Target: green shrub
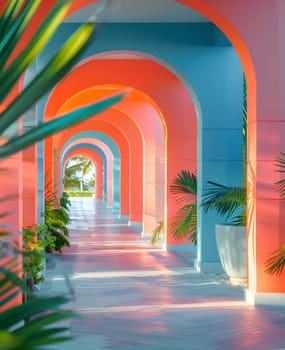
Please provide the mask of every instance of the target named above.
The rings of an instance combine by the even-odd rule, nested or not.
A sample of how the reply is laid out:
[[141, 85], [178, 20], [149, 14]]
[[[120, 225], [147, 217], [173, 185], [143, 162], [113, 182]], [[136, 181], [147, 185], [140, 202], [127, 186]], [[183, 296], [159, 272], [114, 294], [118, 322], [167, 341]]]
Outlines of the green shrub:
[[44, 263], [44, 258], [45, 248], [48, 246], [54, 248], [54, 244], [55, 238], [51, 234], [48, 229], [47, 225], [41, 224], [36, 224], [38, 225], [23, 227], [23, 247], [26, 252], [23, 256], [23, 272], [24, 278], [27, 282], [29, 279], [33, 279], [33, 284], [38, 284], [44, 281], [44, 277], [42, 273], [44, 268], [43, 261]]
[[57, 251], [62, 252], [62, 248], [65, 246], [70, 246], [68, 238], [69, 233], [67, 226], [70, 221], [70, 217], [68, 213], [68, 210], [63, 207], [56, 208], [49, 202], [45, 202], [45, 211], [44, 213], [45, 223], [49, 232], [54, 238], [54, 244], [52, 248], [49, 244], [46, 248], [51, 251], [53, 250]]
[[60, 199], [60, 206], [67, 210], [69, 210], [69, 209], [71, 205], [70, 199], [69, 198], [69, 194], [67, 192], [63, 192], [62, 197]]
[[93, 191], [67, 191], [67, 194], [71, 197], [93, 197], [94, 193]]

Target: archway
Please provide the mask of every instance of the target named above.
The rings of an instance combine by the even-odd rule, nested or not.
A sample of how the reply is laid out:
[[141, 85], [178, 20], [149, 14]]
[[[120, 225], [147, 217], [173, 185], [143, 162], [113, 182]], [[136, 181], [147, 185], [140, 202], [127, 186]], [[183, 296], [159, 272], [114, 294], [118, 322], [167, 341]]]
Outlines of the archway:
[[62, 181], [61, 181], [64, 192], [72, 193], [72, 195], [78, 196], [86, 194], [82, 192], [92, 193], [92, 196], [95, 197], [95, 175], [97, 171], [96, 165], [96, 161], [94, 160], [94, 156], [92, 152], [84, 152], [84, 149], [81, 149], [83, 152], [73, 151], [71, 155], [67, 158], [63, 164], [63, 172]]
[[[170, 125], [167, 126], [173, 131], [173, 135], [167, 135], [168, 145], [166, 151], [168, 161], [167, 165], [162, 158], [160, 158], [159, 166], [163, 168], [167, 166], [167, 177], [165, 184], [168, 187], [176, 173], [180, 171], [182, 167], [190, 166], [192, 169], [196, 167], [196, 143], [195, 139], [196, 135], [196, 120], [194, 108], [190, 97], [187, 91], [181, 82], [173, 74], [163, 67], [152, 61], [146, 59], [133, 61], [123, 60], [88, 60], [78, 67], [69, 78], [78, 80], [76, 87], [72, 85], [68, 79], [61, 83], [53, 92], [53, 97], [50, 98], [46, 110], [46, 117], [53, 114], [56, 114], [59, 109], [59, 105], [55, 98], [57, 93], [61, 100], [66, 101], [81, 90], [85, 90], [90, 85], [108, 85], [108, 80], [113, 85], [131, 85], [137, 88], [150, 98], [155, 101], [158, 106], [163, 109], [163, 113], [169, 116], [176, 113], [174, 104], [179, 103], [185, 107], [180, 111], [181, 118], [187, 119], [189, 123], [189, 117], [193, 122], [190, 127], [188, 123], [182, 125], [176, 123], [168, 117]], [[165, 223], [167, 227], [167, 222], [177, 209], [177, 205], [170, 196], [167, 196], [168, 206], [160, 206], [166, 209]], [[176, 246], [180, 243], [173, 240], [169, 232], [167, 238], [168, 249]], [[154, 77], [150, 88], [149, 82], [143, 74], [144, 69], [149, 72], [151, 70]], [[130, 65], [134, 65], [134, 69], [141, 72], [141, 76], [137, 77], [130, 73]], [[108, 65], [103, 69], [108, 71], [109, 77], [101, 74], [103, 63]], [[180, 150], [177, 148], [181, 146], [180, 157], [179, 161], [176, 160], [176, 154]], [[187, 143], [188, 148], [192, 150], [190, 155], [184, 152]], [[90, 70], [94, 71], [94, 76], [90, 77], [90, 73], [85, 77]], [[121, 75], [122, 71], [127, 71], [123, 78]], [[139, 63], [140, 69], [135, 68]], [[164, 114], [159, 117], [167, 118]], [[173, 79], [173, 85], [169, 83]], [[185, 136], [189, 133], [189, 138]], [[127, 99], [124, 103], [128, 104]], [[162, 124], [166, 125], [165, 120]], [[167, 84], [164, 83], [167, 78]], [[175, 86], [175, 90], [171, 87]]]
[[68, 159], [74, 156], [78, 155], [83, 154], [87, 156], [92, 159], [96, 169], [95, 176], [95, 195], [99, 200], [103, 200], [103, 182], [106, 183], [106, 180], [103, 180], [103, 178], [106, 174], [106, 168], [107, 164], [106, 157], [102, 150], [98, 147], [92, 144], [86, 143], [80, 143], [79, 145], [73, 146], [70, 150], [65, 153], [63, 160], [64, 165]]

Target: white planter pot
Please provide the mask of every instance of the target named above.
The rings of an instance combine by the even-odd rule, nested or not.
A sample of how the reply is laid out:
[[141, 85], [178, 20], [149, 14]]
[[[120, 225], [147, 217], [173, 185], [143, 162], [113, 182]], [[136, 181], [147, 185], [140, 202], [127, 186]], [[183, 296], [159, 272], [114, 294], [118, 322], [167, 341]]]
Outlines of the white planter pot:
[[227, 275], [229, 276], [232, 283], [244, 283], [246, 280], [247, 269], [246, 268], [246, 227], [244, 226], [224, 225], [216, 225], [216, 239], [218, 252], [220, 257], [221, 263]]

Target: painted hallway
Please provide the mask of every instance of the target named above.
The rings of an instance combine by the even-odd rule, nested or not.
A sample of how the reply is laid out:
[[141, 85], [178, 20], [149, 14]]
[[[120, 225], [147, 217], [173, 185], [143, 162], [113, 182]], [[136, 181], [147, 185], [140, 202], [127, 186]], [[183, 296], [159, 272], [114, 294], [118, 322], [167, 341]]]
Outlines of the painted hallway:
[[47, 278], [40, 295], [68, 293], [67, 285], [62, 273], [68, 273], [74, 292], [74, 301], [65, 307], [80, 312], [81, 318], [68, 321], [71, 335], [75, 337], [73, 341], [53, 348], [57, 350], [73, 350], [77, 349], [92, 350], [122, 349], [139, 350], [147, 349], [196, 350], [206, 349], [213, 350], [270, 350], [285, 349], [285, 310], [250, 306], [245, 303], [243, 297], [243, 288], [239, 286], [231, 286], [220, 276], [198, 273], [193, 267], [193, 256], [187, 254], [168, 252], [152, 247], [145, 241], [141, 240], [139, 233], [129, 227], [125, 219], [118, 219], [118, 215], [99, 200], [75, 198], [72, 202], [71, 213], [72, 221], [70, 225], [71, 247], [58, 256], [57, 264], [48, 264]]
[[[16, 194], [7, 205], [0, 204], [1, 211], [12, 210], [9, 230], [19, 233], [25, 226], [43, 222], [45, 184], [52, 184], [61, 196], [63, 164], [74, 154], [87, 154], [94, 160], [98, 173], [96, 194], [144, 235], [149, 234], [161, 219], [165, 224], [164, 245], [168, 252], [187, 250], [190, 244], [173, 239], [169, 225], [178, 207], [168, 189], [175, 175], [184, 168], [197, 173], [198, 185], [197, 197], [198, 209], [198, 241], [195, 266], [198, 271], [216, 273], [221, 270], [215, 239], [215, 224], [221, 221], [221, 216], [204, 212], [199, 205], [208, 180], [217, 181], [230, 186], [239, 186], [242, 182], [242, 148], [241, 117], [244, 73], [247, 82], [248, 126], [247, 159], [247, 247], [248, 303], [285, 303], [285, 271], [279, 276], [266, 274], [265, 264], [272, 252], [282, 247], [285, 240], [285, 206], [274, 184], [283, 177], [276, 170], [274, 159], [285, 149], [285, 76], [284, 72], [285, 50], [285, 22], [282, 16], [285, 12], [285, 0], [231, 0], [116, 0], [113, 14], [128, 12], [128, 21], [107, 21], [99, 35], [76, 67], [29, 111], [23, 117], [22, 123], [14, 127], [19, 133], [40, 122], [49, 120], [76, 107], [93, 102], [116, 91], [131, 87], [131, 91], [124, 101], [99, 116], [51, 137], [6, 160], [5, 165], [10, 171], [1, 187], [2, 196]], [[57, 50], [78, 25], [86, 20], [73, 21], [80, 11], [96, 7], [96, 0], [75, 0], [69, 15], [44, 51], [21, 79], [14, 94], [18, 94], [33, 76]], [[17, 54], [57, 0], [42, 0], [34, 20], [13, 54]], [[173, 20], [166, 23], [159, 17], [166, 7]], [[143, 6], [149, 17], [139, 22], [140, 12], [138, 6]], [[198, 22], [192, 22], [191, 11], [200, 16]], [[5, 107], [9, 101], [4, 101], [0, 108]], [[0, 12], [6, 2], [1, 1]]]

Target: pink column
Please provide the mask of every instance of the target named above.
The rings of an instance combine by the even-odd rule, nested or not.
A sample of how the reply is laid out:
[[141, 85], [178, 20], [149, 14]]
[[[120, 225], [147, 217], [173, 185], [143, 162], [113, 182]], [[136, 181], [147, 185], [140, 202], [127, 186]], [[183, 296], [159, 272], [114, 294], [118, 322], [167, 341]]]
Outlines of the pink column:
[[37, 173], [38, 169], [37, 168], [37, 145], [33, 145], [23, 151], [23, 227], [32, 225], [37, 223], [38, 218], [38, 214], [37, 209], [38, 209], [37, 202], [37, 180], [38, 182]]
[[178, 0], [186, 5], [191, 7], [209, 18], [226, 34], [235, 47], [241, 59], [246, 76], [248, 92], [248, 210], [248, 290], [247, 297], [251, 303], [284, 302], [285, 298], [284, 294], [275, 294], [285, 292], [285, 271], [279, 276], [270, 276], [265, 271], [265, 263], [273, 251], [281, 247], [285, 241], [284, 225], [285, 209], [284, 201], [280, 201], [279, 195], [274, 184], [280, 177], [274, 165], [274, 160], [285, 147], [284, 133], [285, 129], [285, 101], [284, 97], [285, 85], [284, 63], [285, 57], [285, 23], [282, 16], [285, 12], [285, 1], [274, 0], [270, 1], [264, 0], [230, 2], [226, 0]]
[[[0, 162], [1, 187], [0, 214], [6, 214], [6, 216], [0, 218], [0, 225], [3, 225], [5, 230], [9, 231], [11, 240], [16, 242], [21, 250], [22, 246], [22, 237], [21, 233], [23, 225], [23, 221], [22, 210], [23, 206], [22, 199], [22, 155], [21, 152]], [[5, 309], [22, 302], [22, 296], [20, 292], [19, 295], [12, 299], [9, 303], [5, 305]], [[14, 267], [19, 271], [20, 275], [22, 270], [21, 265], [21, 260], [18, 256], [18, 266]], [[4, 265], [6, 261], [6, 258], [0, 258], [0, 264]], [[0, 307], [0, 312], [4, 310]], [[0, 140], [1, 144], [4, 140]]]

